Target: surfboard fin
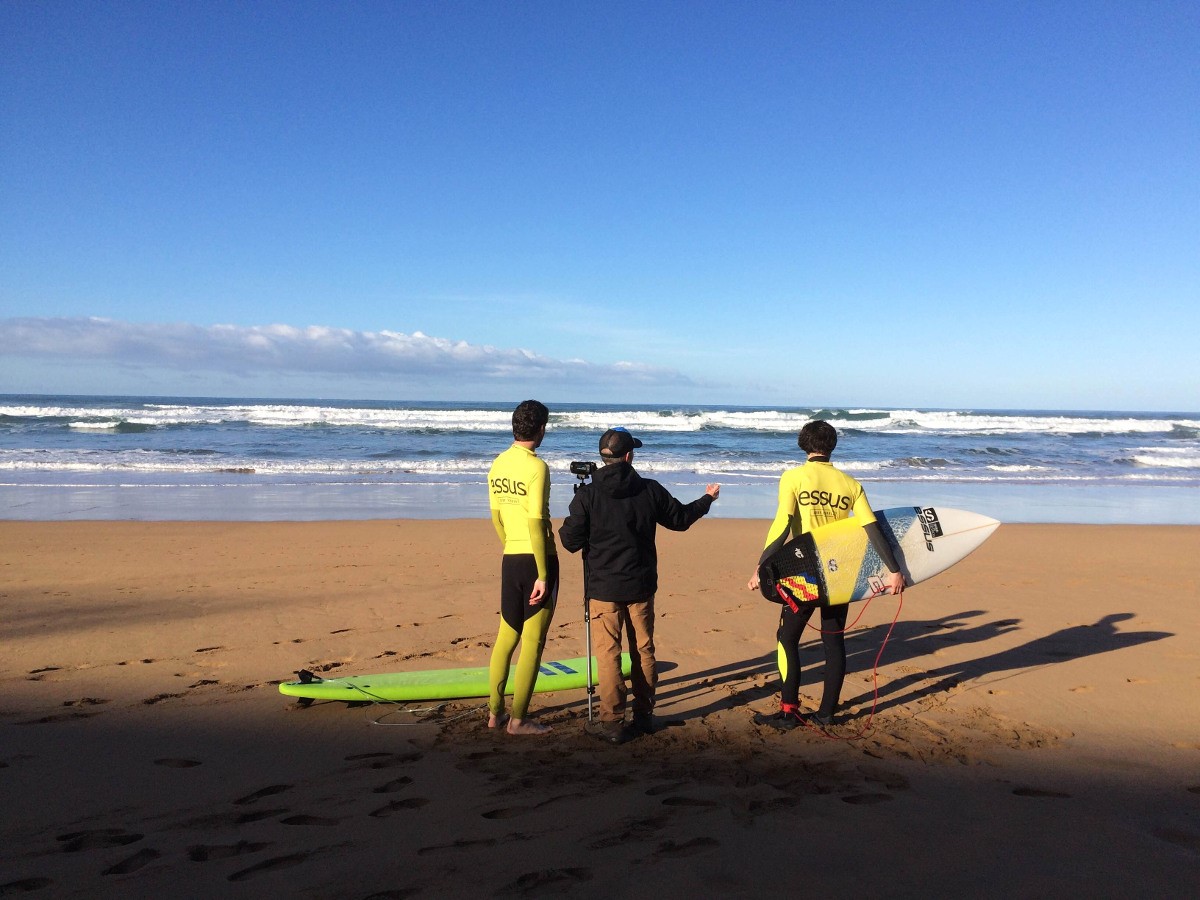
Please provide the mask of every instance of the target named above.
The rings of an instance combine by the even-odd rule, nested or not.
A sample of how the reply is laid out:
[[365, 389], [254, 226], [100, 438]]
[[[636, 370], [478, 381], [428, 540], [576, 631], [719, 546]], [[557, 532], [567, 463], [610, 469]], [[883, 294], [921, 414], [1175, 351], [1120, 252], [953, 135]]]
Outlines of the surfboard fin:
[[324, 681], [321, 677], [306, 669], [301, 669], [295, 673], [297, 676], [300, 683], [305, 684], [318, 683]]

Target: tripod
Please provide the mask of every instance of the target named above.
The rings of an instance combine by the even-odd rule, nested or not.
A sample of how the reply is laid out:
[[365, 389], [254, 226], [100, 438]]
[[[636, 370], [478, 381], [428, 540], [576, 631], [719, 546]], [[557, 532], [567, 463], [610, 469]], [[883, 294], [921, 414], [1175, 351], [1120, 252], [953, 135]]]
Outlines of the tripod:
[[[593, 720], [593, 702], [595, 690], [593, 675], [593, 664], [590, 619], [590, 605], [588, 587], [588, 549], [585, 545], [582, 552], [583, 586], [583, 598], [585, 633], [585, 644], [587, 676], [587, 704], [589, 725]], [[570, 470], [579, 480], [574, 487], [574, 492], [578, 492], [588, 481], [597, 468], [597, 463], [590, 462], [571, 462]]]

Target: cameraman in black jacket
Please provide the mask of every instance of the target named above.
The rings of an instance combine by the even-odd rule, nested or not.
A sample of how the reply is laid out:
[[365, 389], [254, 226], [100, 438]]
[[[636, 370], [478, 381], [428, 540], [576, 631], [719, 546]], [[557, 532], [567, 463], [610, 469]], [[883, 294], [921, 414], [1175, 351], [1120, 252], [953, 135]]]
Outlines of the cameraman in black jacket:
[[686, 506], [674, 498], [655, 480], [643, 478], [632, 467], [634, 450], [643, 444], [622, 427], [606, 430], [598, 445], [604, 466], [576, 491], [559, 533], [562, 546], [570, 552], [584, 551], [585, 582], [591, 622], [598, 624], [596, 653], [599, 682], [599, 736], [615, 744], [623, 741], [626, 689], [620, 666], [622, 634], [628, 628], [631, 642], [632, 727], [635, 732], [652, 733], [656, 676], [654, 636], [654, 599], [658, 586], [656, 528], [659, 524], [673, 531], [684, 531], [706, 514], [719, 494], [719, 484], [708, 484], [704, 495]]

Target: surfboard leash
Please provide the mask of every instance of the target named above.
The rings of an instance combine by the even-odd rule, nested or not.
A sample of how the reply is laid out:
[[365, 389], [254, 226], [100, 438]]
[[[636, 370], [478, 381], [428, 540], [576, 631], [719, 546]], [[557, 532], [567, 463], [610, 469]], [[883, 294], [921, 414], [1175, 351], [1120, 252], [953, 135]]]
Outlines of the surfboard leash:
[[[385, 722], [384, 719], [400, 713], [407, 713], [414, 716], [430, 716], [441, 712], [448, 705], [444, 703], [435, 706], [422, 708], [399, 708], [393, 709], [371, 720], [371, 725], [388, 726], [405, 726], [409, 727], [428, 723], [422, 721], [402, 722]], [[448, 724], [464, 718], [476, 716], [479, 711], [486, 709], [486, 704], [478, 706], [471, 707], [455, 715], [437, 720], [436, 724]], [[380, 701], [395, 704], [401, 701]]]
[[[824, 728], [811, 723], [808, 718], [804, 718], [804, 723], [827, 739], [838, 741], [850, 741], [864, 738], [870, 731], [879, 700], [878, 667], [884, 651], [896, 625], [903, 607], [903, 593], [896, 595], [898, 602], [896, 611], [873, 662], [872, 676], [873, 698], [871, 709], [861, 730], [856, 734], [843, 736], [831, 734]], [[844, 629], [827, 631], [823, 630], [809, 622], [806, 627], [811, 628], [821, 634], [844, 634], [852, 630], [858, 623], [875, 597], [884, 595], [878, 594], [867, 599], [862, 610], [853, 622]]]

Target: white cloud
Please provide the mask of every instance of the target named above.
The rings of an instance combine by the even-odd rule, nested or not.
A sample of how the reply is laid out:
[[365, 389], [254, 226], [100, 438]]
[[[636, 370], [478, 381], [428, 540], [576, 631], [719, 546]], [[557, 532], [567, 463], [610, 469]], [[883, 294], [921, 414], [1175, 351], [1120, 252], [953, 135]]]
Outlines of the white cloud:
[[560, 360], [518, 348], [500, 348], [429, 336], [417, 330], [410, 334], [392, 331], [367, 332], [321, 326], [300, 327], [278, 324], [255, 326], [132, 323], [100, 318], [0, 318], [0, 344], [8, 355], [52, 360], [109, 362], [123, 367], [144, 366], [193, 372], [198, 369], [241, 375], [261, 373], [322, 374], [368, 378], [407, 375], [458, 381], [523, 381], [547, 379], [571, 383], [633, 383], [645, 386], [691, 386], [693, 381], [675, 370], [633, 362], [598, 364], [579, 359]]

